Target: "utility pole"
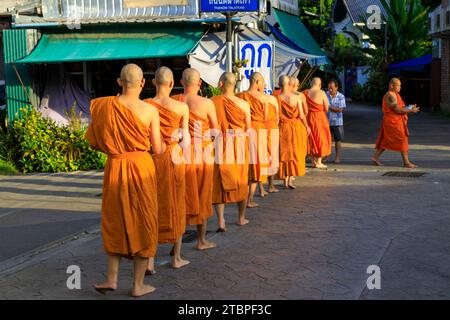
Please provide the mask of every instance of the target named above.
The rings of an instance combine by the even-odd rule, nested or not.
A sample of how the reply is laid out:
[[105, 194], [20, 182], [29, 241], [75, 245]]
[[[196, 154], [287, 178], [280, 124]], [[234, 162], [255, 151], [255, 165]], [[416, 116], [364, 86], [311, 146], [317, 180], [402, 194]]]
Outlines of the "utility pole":
[[237, 13], [233, 12], [225, 12], [224, 14], [226, 17], [226, 71], [228, 72], [232, 72], [233, 60], [232, 39], [233, 28], [232, 23], [232, 16]]

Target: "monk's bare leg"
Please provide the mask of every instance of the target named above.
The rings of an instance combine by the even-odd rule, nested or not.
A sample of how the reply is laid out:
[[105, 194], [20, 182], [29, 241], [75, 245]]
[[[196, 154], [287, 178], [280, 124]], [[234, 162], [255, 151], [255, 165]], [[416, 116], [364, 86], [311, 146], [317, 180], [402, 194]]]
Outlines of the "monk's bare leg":
[[249, 223], [249, 220], [245, 218], [246, 210], [247, 206], [247, 202], [248, 201], [244, 200], [240, 202], [238, 202], [238, 209], [239, 213], [238, 220], [237, 224], [241, 226], [245, 225]]
[[183, 236], [180, 236], [175, 244], [174, 249], [174, 254], [172, 267], [176, 269], [180, 268], [189, 264], [191, 262], [187, 260], [185, 260], [181, 257], [182, 237]]
[[322, 158], [320, 157], [318, 157], [316, 161], [316, 164], [315, 168], [321, 169], [325, 169], [328, 167], [322, 163]]
[[336, 152], [335, 156], [334, 163], [339, 164], [341, 162], [340, 158], [342, 146], [342, 142], [341, 141], [337, 141], [336, 143], [335, 141], [335, 154]]
[[289, 177], [285, 177], [284, 182], [284, 187], [287, 189], [289, 189]]
[[218, 228], [217, 232], [225, 232], [226, 230], [226, 225], [224, 216], [224, 212], [225, 204], [219, 204], [215, 205], [216, 214], [218, 218]]
[[108, 291], [113, 291], [117, 289], [117, 285], [120, 263], [121, 257], [117, 255], [108, 255], [108, 265], [107, 276], [106, 281], [100, 284], [95, 284], [93, 285], [94, 289], [103, 294], [107, 292]]
[[401, 152], [402, 157], [403, 161], [404, 167], [409, 168], [417, 168], [418, 166], [412, 163], [409, 159], [408, 152]]
[[268, 177], [269, 189], [269, 193], [276, 193], [280, 191], [274, 186], [274, 176], [270, 176]]
[[144, 258], [136, 256], [133, 258], [134, 264], [134, 282], [132, 291], [130, 296], [136, 297], [140, 297], [144, 295], [148, 294], [156, 290], [155, 288], [149, 285], [145, 285], [144, 282], [145, 273], [147, 268], [148, 262], [148, 258]]
[[148, 263], [146, 271], [146, 275], [151, 275], [156, 274], [155, 266], [154, 265], [154, 261], [155, 261], [154, 257], [150, 257], [149, 259], [148, 257]]
[[291, 189], [296, 189], [296, 187], [294, 183], [294, 176], [293, 178], [292, 176], [288, 178], [288, 187]]
[[260, 190], [260, 195], [261, 197], [265, 197], [268, 193], [265, 191], [264, 184], [262, 182], [258, 182], [259, 192]]
[[216, 247], [216, 244], [208, 241], [206, 240], [207, 224], [207, 219], [205, 219], [202, 224], [198, 225], [197, 226], [198, 238], [197, 247], [196, 245], [197, 250], [204, 250], [214, 248]]
[[374, 163], [374, 165], [379, 166], [383, 166], [383, 165], [379, 160], [379, 159], [381, 155], [385, 150], [383, 149], [376, 149], [375, 153], [374, 154], [371, 158], [371, 159]]
[[257, 184], [258, 183], [252, 182], [250, 183], [249, 184], [249, 191], [247, 207], [250, 208], [254, 208], [259, 206], [254, 200], [254, 195], [256, 191], [256, 188]]

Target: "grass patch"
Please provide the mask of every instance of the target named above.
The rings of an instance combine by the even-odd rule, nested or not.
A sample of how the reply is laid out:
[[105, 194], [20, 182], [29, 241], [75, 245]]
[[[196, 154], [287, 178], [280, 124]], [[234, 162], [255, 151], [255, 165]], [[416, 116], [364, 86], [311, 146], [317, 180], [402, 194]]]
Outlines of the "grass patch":
[[0, 175], [6, 175], [17, 174], [18, 172], [18, 170], [12, 164], [1, 159], [0, 160]]

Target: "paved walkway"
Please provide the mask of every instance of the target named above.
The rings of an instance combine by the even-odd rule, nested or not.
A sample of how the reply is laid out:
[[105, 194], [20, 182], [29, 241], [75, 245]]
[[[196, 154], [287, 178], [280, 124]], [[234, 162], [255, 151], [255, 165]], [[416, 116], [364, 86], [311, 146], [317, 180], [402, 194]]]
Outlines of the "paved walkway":
[[[375, 108], [351, 105], [346, 116], [346, 143], [343, 156], [344, 164], [337, 166], [331, 165], [328, 171], [309, 170], [308, 175], [297, 179], [298, 188], [293, 191], [284, 191], [260, 200], [261, 208], [248, 210], [249, 225], [242, 227], [233, 225], [236, 215], [234, 206], [228, 206], [226, 213], [230, 231], [220, 234], [210, 233], [209, 237], [219, 248], [205, 252], [193, 250], [194, 243], [186, 243], [183, 248], [185, 256], [193, 262], [185, 268], [176, 271], [169, 268], [169, 246], [161, 246], [157, 258], [157, 274], [146, 278], [148, 282], [157, 287], [157, 291], [145, 299], [446, 299], [450, 298], [450, 172], [450, 125], [449, 121], [422, 114], [411, 118], [411, 159], [421, 166], [416, 172], [427, 172], [423, 177], [409, 178], [382, 176], [389, 171], [411, 172], [398, 167], [401, 163], [400, 154], [387, 153], [382, 159], [387, 166], [380, 168], [371, 166], [368, 160], [372, 153], [381, 115]], [[86, 172], [73, 174], [13, 176], [0, 178], [0, 299], [127, 299], [131, 283], [132, 262], [123, 260], [118, 291], [102, 297], [91, 289], [91, 284], [102, 279], [106, 270], [106, 259], [98, 230], [101, 184], [101, 173]], [[81, 290], [69, 290], [66, 286], [68, 265], [78, 265], [82, 270]], [[367, 290], [367, 267], [375, 264], [381, 269], [381, 290]], [[211, 219], [209, 230], [216, 230], [216, 219]]]

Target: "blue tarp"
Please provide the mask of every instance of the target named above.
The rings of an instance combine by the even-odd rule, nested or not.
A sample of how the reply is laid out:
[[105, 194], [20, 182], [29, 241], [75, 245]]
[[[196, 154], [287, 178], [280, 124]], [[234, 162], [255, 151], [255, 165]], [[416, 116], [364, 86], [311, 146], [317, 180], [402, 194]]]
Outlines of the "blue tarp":
[[423, 68], [423, 66], [428, 65], [432, 63], [432, 56], [433, 55], [429, 54], [418, 58], [409, 60], [392, 64], [388, 65], [388, 70], [398, 69], [413, 70], [417, 69], [417, 67]]

